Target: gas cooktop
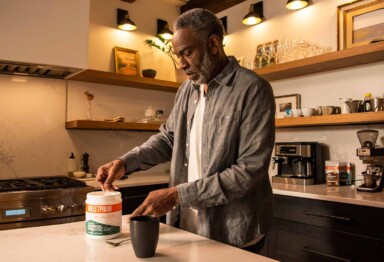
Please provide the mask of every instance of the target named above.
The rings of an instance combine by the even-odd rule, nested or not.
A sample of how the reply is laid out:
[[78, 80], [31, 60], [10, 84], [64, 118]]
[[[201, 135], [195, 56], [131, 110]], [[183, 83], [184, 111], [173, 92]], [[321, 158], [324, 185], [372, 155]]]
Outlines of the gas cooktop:
[[51, 189], [76, 188], [82, 187], [86, 187], [86, 183], [75, 179], [63, 176], [47, 176], [43, 177], [20, 178], [12, 179], [0, 179], [0, 192], [26, 191], [42, 190]]

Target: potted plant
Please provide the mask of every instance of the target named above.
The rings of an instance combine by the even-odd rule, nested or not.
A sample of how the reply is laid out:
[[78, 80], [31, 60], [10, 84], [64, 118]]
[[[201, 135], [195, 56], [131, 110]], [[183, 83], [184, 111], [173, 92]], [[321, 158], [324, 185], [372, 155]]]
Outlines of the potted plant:
[[160, 40], [160, 43], [156, 41], [150, 39], [146, 39], [145, 42], [148, 46], [157, 48], [158, 49], [164, 53], [169, 57], [170, 57], [173, 63], [175, 69], [176, 79], [177, 82], [184, 82], [187, 78], [184, 72], [180, 69], [179, 64], [177, 60], [176, 54], [174, 52], [172, 46], [169, 42], [169, 40], [166, 40], [159, 36], [156, 37]]
[[155, 41], [151, 39], [146, 39], [145, 42], [148, 46], [157, 48], [171, 58], [175, 69], [179, 69], [179, 64], [176, 58], [176, 56], [173, 50], [172, 46], [168, 41], [163, 38], [159, 36], [156, 37], [162, 42], [159, 44]]

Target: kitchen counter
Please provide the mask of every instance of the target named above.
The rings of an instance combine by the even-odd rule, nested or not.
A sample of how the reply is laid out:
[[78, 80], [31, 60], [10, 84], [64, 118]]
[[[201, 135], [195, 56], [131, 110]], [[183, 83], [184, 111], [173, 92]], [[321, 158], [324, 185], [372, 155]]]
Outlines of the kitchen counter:
[[272, 183], [273, 192], [274, 194], [290, 196], [322, 200], [344, 203], [351, 204], [367, 206], [373, 207], [384, 208], [384, 192], [366, 193], [368, 192], [360, 192], [356, 190], [357, 186], [354, 185], [350, 186], [328, 187], [324, 184], [305, 186], [288, 184], [280, 183]]
[[[1, 257], [8, 262], [19, 262], [23, 261], [34, 262], [41, 262], [50, 261], [61, 262], [76, 261], [103, 262], [107, 261], [120, 262], [143, 261], [143, 259], [136, 258], [131, 243], [123, 244], [117, 247], [114, 247], [108, 244], [103, 240], [97, 240], [89, 239], [85, 233], [85, 221], [58, 225], [0, 231], [0, 249]], [[274, 260], [258, 255], [193, 234], [161, 223], [159, 241], [156, 252], [155, 257], [149, 258], [150, 261], [194, 261], [198, 262], [211, 261], [255, 261], [265, 262]], [[126, 223], [127, 217], [123, 215], [123, 233], [116, 239], [129, 237], [129, 225]]]
[[[360, 192], [356, 190], [357, 186], [354, 185], [350, 186], [328, 187], [324, 184], [305, 186], [280, 183], [272, 183], [273, 193], [275, 194], [299, 197], [330, 201], [352, 204], [375, 207], [384, 208], [384, 191], [373, 193]], [[126, 187], [141, 186], [161, 184], [169, 183], [169, 173], [162, 172], [164, 173], [136, 173], [132, 174], [126, 179], [117, 181], [113, 184], [121, 188]], [[86, 184], [92, 186], [96, 189], [100, 189], [99, 185], [96, 183], [94, 178], [85, 180]]]
[[[165, 184], [169, 183], [169, 173], [164, 172], [160, 173], [142, 173], [138, 172], [140, 173], [134, 173], [128, 176], [128, 178], [120, 180], [115, 181], [113, 184], [119, 187], [124, 187], [143, 186], [161, 184]], [[87, 185], [94, 187], [96, 189], [100, 189], [100, 187], [96, 181], [95, 182], [95, 178], [91, 178], [93, 179], [78, 179], [84, 181], [85, 181]]]

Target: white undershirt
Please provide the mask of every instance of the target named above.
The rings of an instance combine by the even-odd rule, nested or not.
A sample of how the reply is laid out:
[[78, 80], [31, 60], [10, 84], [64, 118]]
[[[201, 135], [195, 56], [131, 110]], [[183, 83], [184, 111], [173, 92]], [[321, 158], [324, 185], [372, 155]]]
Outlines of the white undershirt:
[[202, 146], [202, 130], [204, 111], [205, 107], [204, 84], [200, 84], [200, 93], [199, 98], [197, 102], [198, 103], [194, 114], [192, 125], [190, 133], [190, 142], [189, 140], [190, 148], [189, 160], [188, 171], [188, 182], [192, 182], [198, 179], [202, 178], [201, 156]]

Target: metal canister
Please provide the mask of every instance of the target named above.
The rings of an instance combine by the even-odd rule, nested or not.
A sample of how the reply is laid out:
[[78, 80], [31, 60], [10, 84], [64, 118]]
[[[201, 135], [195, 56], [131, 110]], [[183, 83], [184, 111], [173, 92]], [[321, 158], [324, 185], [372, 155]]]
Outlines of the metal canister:
[[382, 111], [384, 110], [383, 106], [384, 102], [384, 98], [380, 98], [376, 97], [376, 98], [371, 99], [370, 102], [372, 110], [373, 111], [377, 112], [378, 111]]

